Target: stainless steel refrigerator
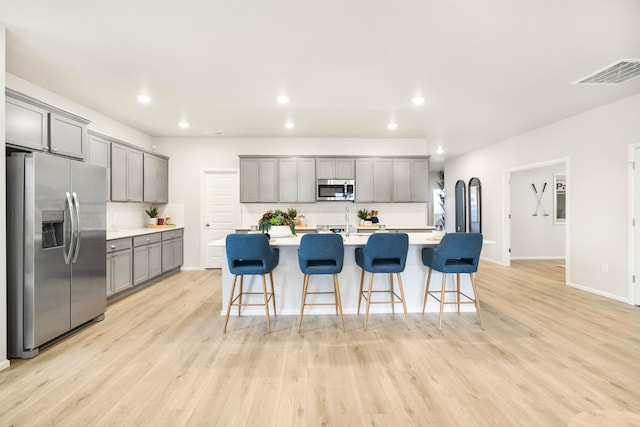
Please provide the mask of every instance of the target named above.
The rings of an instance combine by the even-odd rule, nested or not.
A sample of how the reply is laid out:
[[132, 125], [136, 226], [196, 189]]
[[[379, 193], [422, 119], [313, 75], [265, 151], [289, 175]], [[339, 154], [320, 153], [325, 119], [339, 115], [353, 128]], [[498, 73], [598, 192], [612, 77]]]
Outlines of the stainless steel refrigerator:
[[106, 182], [104, 168], [44, 153], [12, 153], [6, 157], [7, 171], [7, 240], [8, 356], [12, 358], [29, 358], [38, 354], [39, 349], [76, 328], [92, 320], [102, 320], [106, 307]]

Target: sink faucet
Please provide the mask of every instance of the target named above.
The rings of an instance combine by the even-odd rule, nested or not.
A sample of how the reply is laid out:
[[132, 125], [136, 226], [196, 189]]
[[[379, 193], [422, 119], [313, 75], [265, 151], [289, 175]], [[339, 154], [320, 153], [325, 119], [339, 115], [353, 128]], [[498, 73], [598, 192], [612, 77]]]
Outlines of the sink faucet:
[[350, 236], [349, 225], [349, 209], [348, 205], [345, 209], [345, 217], [346, 225], [345, 229], [346, 237], [348, 237]]

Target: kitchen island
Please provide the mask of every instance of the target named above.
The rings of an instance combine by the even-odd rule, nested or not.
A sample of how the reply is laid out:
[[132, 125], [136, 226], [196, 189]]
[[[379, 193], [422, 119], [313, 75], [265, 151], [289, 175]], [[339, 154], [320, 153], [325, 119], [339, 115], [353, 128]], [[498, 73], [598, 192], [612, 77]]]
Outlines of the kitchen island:
[[[302, 293], [303, 275], [299, 269], [297, 252], [301, 236], [271, 239], [271, 245], [278, 248], [280, 252], [279, 265], [273, 270], [273, 275], [278, 315], [299, 315]], [[402, 273], [407, 309], [410, 313], [421, 313], [428, 269], [422, 264], [421, 251], [423, 247], [436, 247], [439, 241], [432, 238], [432, 233], [409, 233], [409, 247], [405, 271]], [[355, 248], [365, 246], [370, 233], [356, 233], [343, 238], [345, 252], [343, 270], [339, 275], [340, 288], [344, 314], [357, 313], [358, 295], [361, 271], [355, 262]], [[233, 278], [228, 269], [227, 262], [222, 262], [222, 304], [221, 315], [225, 315]], [[333, 289], [332, 275], [313, 275], [310, 283], [316, 289]], [[260, 276], [245, 276], [245, 290], [262, 292], [262, 282]], [[306, 314], [335, 314], [335, 308], [328, 306], [311, 306], [304, 309]], [[388, 289], [389, 278], [388, 274], [376, 274], [374, 280], [374, 289]], [[370, 313], [391, 313], [391, 304], [371, 305]], [[461, 284], [462, 292], [472, 295], [472, 288], [468, 275], [461, 275]], [[244, 307], [242, 313], [249, 314], [264, 315], [264, 307]], [[433, 289], [440, 289], [441, 274], [435, 270], [432, 274], [431, 285]], [[427, 312], [439, 312], [439, 303], [432, 298], [428, 299]], [[223, 249], [223, 260], [227, 260], [224, 250], [224, 239], [209, 243]], [[373, 301], [388, 299], [390, 294], [380, 293], [373, 296]], [[460, 306], [462, 311], [475, 311], [475, 307], [470, 304]], [[449, 275], [447, 286], [453, 290], [455, 275]], [[330, 296], [314, 296], [309, 297], [326, 302]], [[456, 305], [447, 305], [444, 311], [457, 311]], [[368, 285], [369, 273], [365, 273], [365, 289]], [[401, 306], [397, 305], [396, 312], [402, 312]], [[360, 312], [364, 313], [364, 300]], [[447, 296], [453, 298], [454, 293]]]

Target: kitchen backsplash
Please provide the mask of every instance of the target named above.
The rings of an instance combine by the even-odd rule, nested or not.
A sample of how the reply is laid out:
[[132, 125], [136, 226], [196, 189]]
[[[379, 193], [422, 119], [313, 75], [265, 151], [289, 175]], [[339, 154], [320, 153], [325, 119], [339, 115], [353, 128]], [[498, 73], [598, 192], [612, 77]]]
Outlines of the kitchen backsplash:
[[[133, 203], [129, 202], [125, 203], [107, 202], [107, 231], [112, 232], [122, 230], [142, 228], [146, 227], [147, 221], [147, 217], [145, 210], [149, 208], [150, 204], [146, 203]], [[171, 217], [171, 222], [177, 224], [184, 224], [184, 205], [180, 204], [157, 205], [159, 212], [159, 216], [164, 218]]]

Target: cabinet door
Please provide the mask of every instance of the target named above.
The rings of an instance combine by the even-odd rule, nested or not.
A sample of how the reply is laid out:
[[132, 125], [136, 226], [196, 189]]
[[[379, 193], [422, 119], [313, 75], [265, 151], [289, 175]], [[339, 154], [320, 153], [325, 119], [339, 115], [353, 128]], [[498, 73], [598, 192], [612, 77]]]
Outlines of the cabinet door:
[[180, 267], [183, 263], [183, 238], [179, 238], [172, 240], [173, 244], [173, 267], [176, 268]]
[[110, 187], [110, 179], [111, 175], [110, 164], [110, 142], [94, 136], [89, 136], [88, 162], [93, 165], [100, 166], [105, 168], [106, 180], [106, 201], [111, 200]]
[[312, 159], [299, 159], [297, 163], [297, 195], [298, 193], [297, 202], [315, 202], [316, 175], [315, 170], [316, 162]]
[[144, 201], [142, 192], [143, 188], [143, 163], [142, 152], [134, 149], [127, 149], [127, 201], [140, 202]]
[[240, 202], [243, 203], [259, 202], [259, 191], [258, 182], [259, 172], [258, 159], [240, 159]]
[[393, 159], [393, 198], [394, 202], [412, 202], [412, 160], [408, 159]]
[[316, 159], [316, 165], [317, 179], [331, 179], [336, 178], [336, 163], [335, 159]]
[[355, 165], [354, 159], [335, 159], [335, 178], [342, 179], [355, 179], [354, 163]]
[[162, 158], [156, 158], [156, 202], [164, 204], [168, 203], [168, 159]]
[[374, 173], [374, 164], [372, 159], [356, 159], [356, 190], [355, 199], [359, 202], [370, 202], [374, 201], [374, 179], [373, 181]]
[[417, 160], [412, 160], [412, 201], [424, 203], [428, 202], [429, 198], [429, 162], [427, 159], [421, 160], [415, 159]]
[[258, 184], [259, 192], [259, 202], [278, 202], [278, 159], [259, 159], [259, 180]]
[[107, 297], [108, 297], [113, 294], [113, 289], [111, 276], [112, 264], [112, 260], [113, 256], [111, 253], [107, 253], [106, 258], [106, 293]]
[[5, 104], [6, 109], [5, 113], [6, 121], [6, 143], [23, 147], [44, 151], [48, 150], [48, 111], [19, 100], [14, 99], [7, 96]]
[[141, 283], [147, 280], [149, 276], [148, 267], [148, 246], [144, 246], [136, 247], [133, 251], [133, 284], [136, 285]]
[[162, 273], [162, 244], [159, 242], [152, 244], [148, 245], [148, 275], [150, 279], [159, 275]]
[[143, 158], [143, 198], [144, 202], [151, 203], [157, 202], [157, 194], [158, 184], [156, 176], [157, 174], [157, 164], [156, 157], [146, 153], [144, 153]]
[[280, 173], [279, 180], [279, 198], [280, 202], [294, 202], [298, 201], [298, 159], [280, 159], [279, 164], [279, 169]]
[[172, 270], [174, 262], [173, 245], [172, 240], [166, 240], [162, 242], [162, 273]]
[[54, 113], [50, 113], [50, 151], [56, 154], [83, 160], [87, 159], [87, 126], [84, 124], [60, 115]]
[[374, 202], [392, 202], [393, 180], [393, 164], [391, 159], [374, 159], [373, 191], [374, 195]]
[[110, 275], [112, 292], [117, 293], [132, 286], [132, 253], [131, 249], [127, 250], [111, 253], [111, 271]]
[[127, 201], [127, 173], [128, 169], [127, 164], [127, 148], [118, 144], [111, 144], [111, 200], [116, 201], [123, 202]]

